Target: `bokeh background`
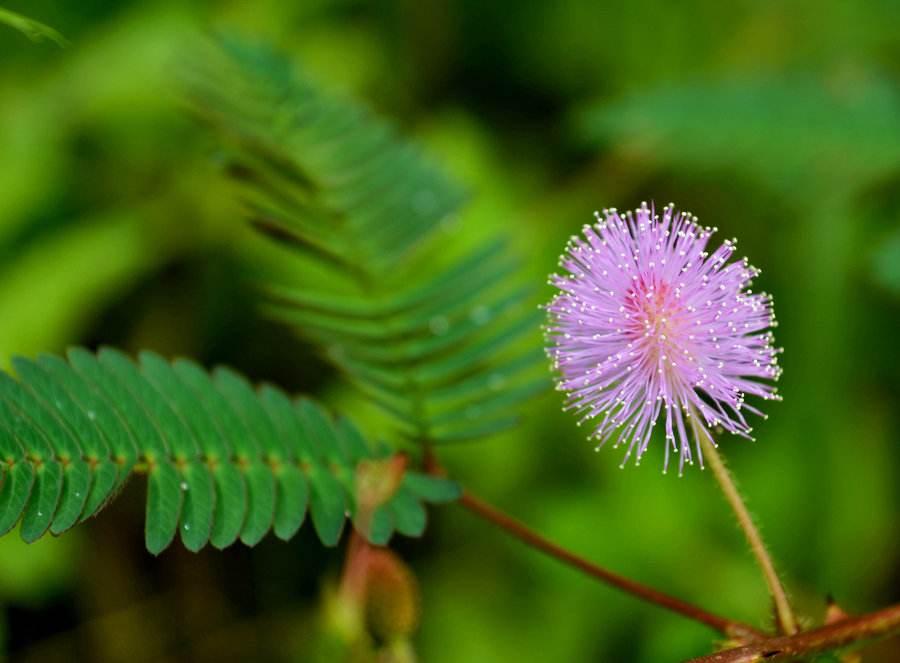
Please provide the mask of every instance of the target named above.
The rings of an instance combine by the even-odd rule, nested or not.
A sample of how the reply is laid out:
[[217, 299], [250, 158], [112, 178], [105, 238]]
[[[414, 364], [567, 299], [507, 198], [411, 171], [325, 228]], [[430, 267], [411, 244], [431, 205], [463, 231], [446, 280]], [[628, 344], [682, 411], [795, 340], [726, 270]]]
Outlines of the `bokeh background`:
[[[783, 355], [782, 402], [756, 427], [757, 443], [728, 438], [723, 445], [799, 607], [819, 619], [828, 592], [850, 613], [870, 610], [900, 599], [900, 349], [900, 4], [892, 0], [779, 2], [530, 0], [511, 2], [282, 0], [165, 2], [5, 0], [3, 6], [51, 24], [72, 42], [65, 50], [0, 27], [0, 364], [14, 355], [109, 344], [230, 364], [253, 376], [351, 406], [355, 399], [308, 347], [257, 312], [251, 278], [267, 253], [241, 223], [233, 193], [209, 164], [208, 136], [184, 114], [176, 86], [183, 48], [202, 30], [225, 28], [271, 43], [291, 55], [322, 85], [367, 102], [419, 141], [474, 193], [458, 233], [492, 227], [514, 236], [543, 299], [562, 244], [600, 207], [676, 202], [732, 238], [763, 272], [756, 286], [774, 293]], [[17, 661], [315, 660], [329, 631], [327, 597], [340, 571], [341, 551], [324, 551], [308, 532], [293, 541], [191, 555], [176, 545], [156, 559], [142, 549], [143, 487], [137, 480], [103, 516], [63, 537], [26, 546], [13, 535], [0, 539], [0, 651]], [[444, 451], [444, 461], [467, 485], [561, 543], [611, 568], [731, 616], [764, 626], [770, 619], [764, 587], [710, 475], [661, 476], [661, 453], [623, 471], [612, 449], [596, 454], [548, 388], [514, 432]], [[424, 539], [395, 543], [420, 583], [422, 622], [413, 645], [423, 661], [675, 661], [711, 650], [710, 631], [597, 585], [517, 544], [454, 506], [433, 513]], [[870, 661], [900, 661], [896, 640], [872, 648]]]

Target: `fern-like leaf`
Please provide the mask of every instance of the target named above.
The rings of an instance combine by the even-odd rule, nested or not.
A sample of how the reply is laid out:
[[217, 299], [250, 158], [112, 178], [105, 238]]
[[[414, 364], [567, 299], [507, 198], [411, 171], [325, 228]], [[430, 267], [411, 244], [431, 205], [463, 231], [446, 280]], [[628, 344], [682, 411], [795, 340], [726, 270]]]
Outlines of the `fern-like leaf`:
[[547, 385], [538, 342], [539, 313], [530, 302], [530, 290], [521, 287], [517, 261], [504, 241], [496, 241], [437, 271], [427, 264], [442, 253], [444, 220], [458, 212], [465, 197], [461, 190], [413, 146], [397, 137], [393, 129], [353, 104], [324, 94], [282, 59], [262, 49], [227, 40], [192, 77], [191, 88], [197, 111], [219, 131], [230, 149], [230, 172], [241, 184], [251, 222], [263, 232], [316, 258], [333, 276], [323, 285], [321, 276], [270, 288], [269, 312], [296, 327], [369, 398], [393, 418], [402, 434], [418, 442], [446, 442], [481, 437], [513, 424], [518, 403]]
[[253, 388], [241, 375], [222, 367], [210, 374], [186, 359], [171, 363], [148, 351], [136, 363], [118, 351], [106, 349], [95, 355], [81, 349], [70, 350], [67, 361], [55, 356], [13, 360], [18, 379], [0, 372], [0, 535], [21, 522], [20, 536], [30, 543], [48, 531], [57, 535], [101, 511], [134, 472], [147, 474], [146, 546], [158, 554], [179, 534], [186, 548], [197, 551], [209, 543], [220, 549], [240, 541], [253, 546], [271, 530], [284, 541], [296, 534], [309, 510], [315, 530], [324, 545], [336, 545], [348, 515], [366, 518], [357, 524], [374, 543], [386, 543], [394, 530], [416, 537], [425, 529], [423, 502], [447, 501], [459, 496], [455, 483], [409, 472], [366, 513], [359, 503], [360, 468], [379, 468], [388, 473], [390, 450], [383, 445], [368, 444], [349, 420], [333, 418], [309, 399], [293, 400], [272, 385]]

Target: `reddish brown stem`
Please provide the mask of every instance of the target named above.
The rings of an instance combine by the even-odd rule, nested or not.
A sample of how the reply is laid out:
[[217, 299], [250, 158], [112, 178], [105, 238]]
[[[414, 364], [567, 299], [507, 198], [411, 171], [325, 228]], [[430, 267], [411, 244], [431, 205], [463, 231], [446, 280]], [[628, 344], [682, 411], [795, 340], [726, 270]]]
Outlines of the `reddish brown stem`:
[[827, 625], [791, 636], [784, 636], [761, 641], [696, 659], [688, 663], [753, 663], [786, 660], [817, 653], [828, 652], [867, 640], [886, 636], [900, 632], [900, 603], [863, 616], [847, 618]]
[[370, 544], [352, 528], [347, 548], [340, 588], [340, 592], [344, 598], [353, 602], [361, 602], [365, 589], [365, 583], [370, 551]]
[[519, 521], [488, 504], [466, 491], [460, 500], [460, 504], [473, 513], [499, 527], [526, 544], [602, 582], [643, 600], [654, 604], [706, 625], [729, 637], [746, 643], [766, 639], [767, 635], [749, 625], [710, 613], [698, 607], [642, 584], [609, 571], [561, 547], [538, 534]]

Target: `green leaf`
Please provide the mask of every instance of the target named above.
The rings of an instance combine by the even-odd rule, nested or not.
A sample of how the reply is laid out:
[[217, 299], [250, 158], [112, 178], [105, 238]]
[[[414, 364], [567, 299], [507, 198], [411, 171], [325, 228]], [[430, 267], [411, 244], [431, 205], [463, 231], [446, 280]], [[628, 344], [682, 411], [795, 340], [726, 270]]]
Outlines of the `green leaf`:
[[452, 502], [460, 498], [462, 494], [461, 487], [457, 484], [442, 478], [411, 472], [405, 478], [404, 485], [416, 496], [429, 502], [442, 503]]
[[310, 440], [313, 451], [311, 457], [317, 461], [311, 464], [308, 471], [311, 491], [310, 500], [311, 514], [314, 527], [325, 545], [335, 545], [339, 539], [352, 497], [340, 488], [347, 485], [347, 473], [342, 471], [342, 477], [336, 477], [331, 473], [323, 470], [322, 466], [337, 465], [341, 462], [338, 453], [338, 438], [331, 423], [323, 411], [307, 399], [295, 404], [296, 414], [304, 431], [304, 437]]
[[213, 471], [216, 483], [216, 511], [210, 536], [210, 543], [220, 550], [234, 543], [238, 538], [248, 510], [248, 491], [247, 482], [243, 473], [238, 467], [231, 463], [220, 462]]
[[[227, 149], [228, 169], [245, 198], [250, 222], [268, 237], [299, 252], [319, 272], [297, 271], [289, 279], [271, 279], [265, 311], [296, 328], [393, 420], [399, 433], [420, 443], [442, 442], [432, 394], [464, 379], [471, 399], [492, 397], [492, 376], [511, 362], [524, 361], [543, 368], [543, 355], [533, 351], [540, 343], [538, 315], [533, 307], [531, 288], [522, 288], [519, 262], [505, 240], [492, 240], [477, 248], [448, 247], [445, 221], [460, 211], [466, 194], [414, 145], [401, 139], [392, 127], [351, 102], [327, 94], [275, 53], [234, 40], [224, 40], [202, 52], [188, 78], [188, 90], [197, 114], [219, 132]], [[324, 514], [341, 506], [321, 503], [312, 489], [314, 521], [334, 537], [336, 517]], [[514, 390], [502, 404], [509, 421], [534, 390]], [[467, 429], [470, 436], [499, 430], [486, 415]]]
[[123, 353], [105, 348], [99, 355], [100, 363], [117, 377], [132, 394], [139, 397], [153, 423], [167, 442], [169, 456], [180, 471], [179, 487], [183, 493], [180, 532], [183, 543], [189, 550], [196, 551], [204, 546], [210, 536], [215, 500], [215, 491], [211, 474], [208, 467], [200, 458], [200, 444], [170, 402], [171, 395], [166, 396], [147, 376], [153, 372], [154, 361], [144, 361], [142, 373]]
[[35, 470], [31, 463], [19, 462], [6, 470], [3, 484], [0, 488], [0, 534], [5, 534], [14, 526], [20, 515], [24, 510], [29, 498], [35, 478]]
[[[44, 503], [35, 514], [35, 527], [42, 523], [44, 515], [49, 512], [52, 516], [51, 531], [58, 534], [70, 528], [78, 521], [86, 501], [92, 477], [78, 440], [70, 430], [55, 415], [50, 404], [35, 394], [32, 389], [23, 388], [7, 375], [3, 373], [0, 377], [0, 395], [10, 404], [18, 409], [20, 421], [26, 425], [31, 421], [39, 432], [33, 439], [33, 448], [43, 448], [45, 454], [46, 474], [38, 467], [38, 483], [46, 481], [55, 483], [58, 469], [62, 481], [60, 494], [51, 507]], [[54, 454], [49, 453], [50, 447], [46, 439], [56, 439], [58, 446]], [[39, 440], [37, 436], [44, 436], [44, 441]]]
[[[58, 357], [51, 355], [43, 355], [38, 358], [38, 363], [49, 374], [51, 379], [65, 388], [90, 420], [95, 422], [100, 430], [114, 462], [122, 468], [124, 478], [138, 458], [138, 448], [136, 442], [127, 428], [117, 410], [110, 408], [100, 389], [89, 380], [84, 379], [74, 367]], [[69, 358], [74, 363], [79, 355], [79, 351], [73, 350]], [[85, 358], [90, 360], [90, 355], [85, 354]]]
[[585, 111], [578, 120], [579, 134], [595, 141], [613, 139], [656, 160], [713, 168], [725, 164], [762, 178], [767, 182], [794, 186], [799, 179], [805, 181], [833, 171], [836, 163], [842, 175], [852, 174], [857, 185], [893, 171], [900, 163], [900, 94], [889, 80], [873, 77], [830, 82], [803, 75], [691, 84], [659, 88], [611, 102], [598, 103]]
[[[280, 463], [276, 469], [276, 477], [280, 487], [274, 522], [275, 535], [284, 540], [289, 539], [302, 525], [309, 500], [309, 487], [306, 477], [296, 464], [300, 457], [296, 454], [291, 454], [291, 463]], [[290, 401], [283, 393], [266, 384], [260, 391], [260, 401], [277, 430], [281, 439], [303, 439], [303, 434], [293, 413]]]
[[[198, 486], [201, 490], [191, 492], [190, 496], [209, 495], [209, 505], [215, 512], [210, 514], [208, 527], [204, 519], [195, 517], [196, 524], [186, 519], [182, 524], [182, 537], [187, 547], [194, 549], [205, 544], [207, 539], [218, 549], [231, 544], [238, 537], [246, 512], [246, 488], [243, 476], [236, 466], [226, 462], [232, 455], [228, 443], [218, 429], [215, 421], [203, 404], [189, 412], [183, 411], [184, 404], [194, 402], [194, 394], [170, 364], [154, 353], [142, 352], [140, 356], [141, 369], [161, 394], [165, 394], [171, 407], [190, 428], [205, 461], [209, 465], [213, 483], [211, 495], [204, 486]], [[187, 482], [189, 489], [194, 487]]]
[[[159, 490], [158, 500], [148, 500], [148, 521], [147, 538], [148, 548], [155, 552], [151, 542], [151, 523], [153, 527], [154, 543], [168, 545], [172, 535], [173, 515], [180, 514], [182, 540], [190, 550], [197, 550], [203, 546], [210, 533], [213, 502], [213, 490], [211, 478], [204, 466], [189, 461], [199, 453], [198, 445], [166, 400], [123, 354], [106, 348], [98, 356], [101, 368], [109, 373], [140, 405], [141, 411], [135, 409], [135, 414], [146, 419], [143, 428], [157, 431], [159, 443], [157, 447], [160, 457], [149, 456], [151, 492], [154, 486]], [[171, 491], [174, 483], [183, 494], [177, 500], [164, 491]]]
[[42, 536], [50, 527], [56, 513], [63, 490], [63, 471], [61, 465], [54, 461], [45, 461], [35, 468], [35, 481], [30, 498], [24, 511], [20, 533], [22, 538], [26, 542], [33, 542]]
[[[98, 510], [119, 480], [118, 466], [111, 460], [113, 451], [100, 425], [96, 420], [97, 416], [88, 388], [64, 362], [52, 357], [43, 357], [36, 362], [18, 358], [13, 363], [19, 374], [26, 377], [34, 390], [48, 402], [54, 404], [63, 419], [70, 421], [76, 437], [82, 441], [82, 454], [93, 470], [93, 480], [82, 513], [82, 520], [88, 518]], [[82, 406], [83, 401], [90, 403], [87, 407]]]
[[277, 537], [283, 540], [289, 540], [299, 530], [303, 523], [309, 498], [309, 488], [305, 477], [300, 469], [294, 463], [284, 463], [277, 466], [274, 470], [278, 488], [273, 525], [273, 531]]
[[367, 524], [367, 535], [370, 541], [377, 545], [385, 545], [389, 539], [394, 529], [394, 519], [392, 511], [386, 507], [382, 507], [377, 509], [373, 512], [370, 520]]
[[42, 23], [5, 9], [0, 8], [0, 22], [9, 26], [19, 31], [33, 41], [51, 40], [60, 46], [64, 46], [68, 45], [68, 41], [58, 32], [52, 28]]
[[147, 548], [152, 554], [157, 555], [170, 545], [178, 529], [179, 518], [184, 498], [179, 475], [167, 458], [161, 458], [156, 460], [148, 474], [148, 492], [146, 509], [145, 542]]
[[239, 536], [244, 544], [253, 545], [265, 535], [272, 521], [275, 499], [274, 479], [263, 464], [262, 450], [254, 436], [226, 398], [202, 369], [187, 360], [179, 360], [173, 365], [181, 380], [192, 389], [195, 398], [199, 398], [201, 405], [211, 418], [221, 439], [227, 440], [233, 457], [240, 467], [245, 489], [238, 492], [233, 485], [229, 491], [224, 484], [218, 488], [224, 498], [234, 502], [236, 508], [239, 499], [243, 499], [241, 520], [224, 526], [214, 542], [219, 548], [229, 545]]
[[421, 535], [425, 528], [427, 520], [426, 512], [408, 485], [400, 488], [388, 504], [397, 530], [404, 535], [416, 537]]
[[[212, 375], [187, 360], [171, 363], [152, 353], [141, 353], [139, 364], [117, 351], [105, 348], [96, 356], [82, 349], [72, 349], [68, 361], [45, 355], [35, 361], [15, 358], [16, 377], [0, 372], [0, 534], [21, 521], [21, 537], [30, 543], [49, 531], [57, 533], [104, 508], [129, 475], [139, 471], [147, 475], [146, 546], [154, 555], [162, 552], [178, 535], [188, 550], [198, 550], [209, 543], [220, 549], [238, 540], [253, 546], [271, 530], [281, 539], [290, 539], [303, 524], [307, 510], [323, 545], [336, 545], [348, 517], [355, 513], [357, 464], [386, 458], [388, 448], [369, 443], [347, 419], [335, 419], [309, 399], [293, 400], [271, 384], [257, 390], [239, 374], [222, 367]], [[374, 543], [387, 543], [395, 528], [407, 535], [420, 535], [423, 527], [424, 501], [445, 501], [456, 492], [455, 483], [413, 474], [403, 475], [396, 497], [374, 515], [364, 534]]]

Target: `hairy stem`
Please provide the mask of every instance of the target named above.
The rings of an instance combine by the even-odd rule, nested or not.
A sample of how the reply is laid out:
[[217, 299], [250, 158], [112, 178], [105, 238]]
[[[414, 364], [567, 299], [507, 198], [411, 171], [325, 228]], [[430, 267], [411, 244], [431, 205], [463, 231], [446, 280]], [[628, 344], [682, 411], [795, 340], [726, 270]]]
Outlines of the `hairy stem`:
[[688, 663], [752, 663], [785, 660], [807, 655], [831, 651], [869, 640], [896, 634], [900, 631], [900, 603], [863, 616], [846, 618], [830, 624], [798, 634], [765, 640], [696, 659]]
[[779, 579], [771, 558], [759, 532], [727, 468], [710, 436], [695, 425], [694, 429], [704, 456], [735, 515], [740, 526], [761, 569], [773, 600], [779, 629], [783, 634], [792, 635], [798, 631], [796, 620], [784, 589]]
[[759, 641], [767, 636], [751, 626], [710, 613], [698, 607], [642, 584], [609, 571], [557, 545], [538, 534], [519, 521], [477, 498], [466, 490], [459, 503], [474, 514], [499, 527], [529, 546], [554, 558], [602, 582], [647, 602], [654, 604], [711, 627], [726, 636], [745, 643]]

